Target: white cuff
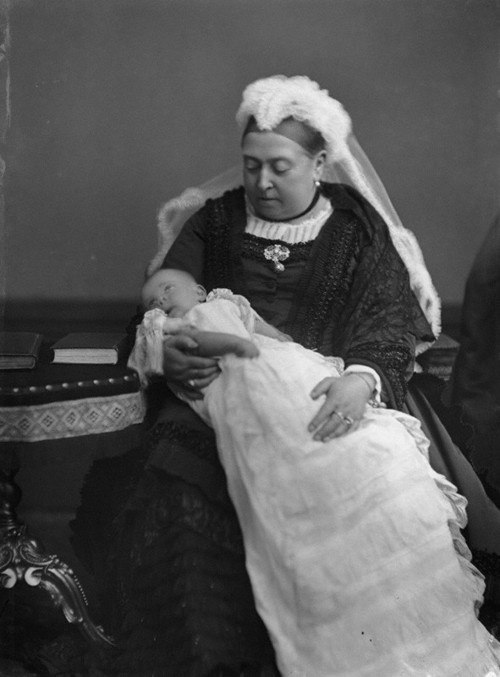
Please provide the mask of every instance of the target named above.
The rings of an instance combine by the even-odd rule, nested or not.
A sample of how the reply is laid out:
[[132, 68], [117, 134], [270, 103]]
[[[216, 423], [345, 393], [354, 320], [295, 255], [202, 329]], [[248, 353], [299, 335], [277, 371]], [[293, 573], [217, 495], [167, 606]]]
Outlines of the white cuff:
[[375, 383], [374, 390], [371, 399], [375, 401], [377, 404], [381, 404], [381, 392], [382, 386], [380, 377], [376, 371], [372, 368], [364, 365], [352, 364], [345, 369], [344, 373], [366, 373], [374, 377]]

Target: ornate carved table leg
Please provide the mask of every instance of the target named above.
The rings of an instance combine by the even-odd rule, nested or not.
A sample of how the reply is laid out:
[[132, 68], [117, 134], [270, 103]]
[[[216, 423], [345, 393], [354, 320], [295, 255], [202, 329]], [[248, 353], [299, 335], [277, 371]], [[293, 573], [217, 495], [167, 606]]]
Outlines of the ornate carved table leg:
[[73, 571], [55, 555], [47, 555], [40, 543], [26, 534], [26, 526], [17, 518], [16, 509], [21, 497], [21, 491], [14, 481], [14, 474], [0, 469], [0, 585], [7, 589], [14, 587], [19, 580], [31, 586], [39, 586], [48, 592], [56, 606], [61, 608], [67, 621], [77, 625], [85, 636], [91, 641], [103, 645], [114, 646], [113, 639], [106, 634], [101, 627], [93, 623], [89, 615], [87, 599], [81, 585]]

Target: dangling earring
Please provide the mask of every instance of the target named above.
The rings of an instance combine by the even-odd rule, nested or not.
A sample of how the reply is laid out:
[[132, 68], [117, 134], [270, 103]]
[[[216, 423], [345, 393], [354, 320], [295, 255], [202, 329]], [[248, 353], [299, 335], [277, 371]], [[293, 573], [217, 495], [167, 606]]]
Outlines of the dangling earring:
[[317, 189], [320, 188], [321, 184], [320, 180], [318, 179], [317, 178], [314, 182], [314, 184]]

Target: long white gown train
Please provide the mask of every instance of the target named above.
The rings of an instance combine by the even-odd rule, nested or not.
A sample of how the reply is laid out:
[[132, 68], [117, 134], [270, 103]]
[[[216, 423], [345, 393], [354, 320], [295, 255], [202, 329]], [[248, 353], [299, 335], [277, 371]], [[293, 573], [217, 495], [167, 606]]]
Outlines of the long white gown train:
[[[261, 347], [260, 357], [249, 360], [229, 355], [221, 358], [221, 376], [207, 389], [201, 407], [216, 432], [219, 451], [244, 536], [247, 564], [258, 610], [269, 631], [276, 651], [278, 664], [283, 677], [492, 677], [500, 675], [500, 645], [476, 618], [484, 588], [484, 578], [470, 562], [470, 553], [459, 530], [466, 525], [466, 501], [451, 483], [433, 471], [427, 460], [428, 442], [417, 419], [394, 410], [368, 408], [358, 429], [326, 443], [314, 441], [306, 427], [320, 406], [308, 394], [323, 377], [338, 374], [333, 363], [305, 348], [253, 335], [253, 340]], [[203, 328], [215, 330], [221, 324], [206, 322]]]
[[[221, 374], [192, 406], [215, 430], [219, 452], [243, 533], [248, 570], [258, 610], [269, 631], [283, 677], [500, 677], [500, 645], [476, 618], [484, 590], [484, 578], [470, 562], [470, 554], [460, 531], [466, 524], [466, 501], [445, 477], [434, 472], [427, 459], [428, 443], [416, 418], [394, 410], [369, 407], [358, 428], [326, 443], [314, 441], [306, 428], [321, 404], [308, 395], [325, 376], [339, 376], [335, 361], [291, 343], [284, 343], [254, 334], [250, 336], [260, 348], [259, 358], [248, 359], [227, 355], [220, 359]], [[201, 329], [231, 332], [250, 337], [237, 306], [228, 300], [197, 305], [185, 318]]]

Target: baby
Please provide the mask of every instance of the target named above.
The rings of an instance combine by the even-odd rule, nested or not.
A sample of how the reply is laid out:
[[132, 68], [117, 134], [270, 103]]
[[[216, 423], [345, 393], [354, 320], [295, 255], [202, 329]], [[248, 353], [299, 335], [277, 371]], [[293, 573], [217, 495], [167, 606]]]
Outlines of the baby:
[[[198, 346], [189, 352], [203, 357], [218, 357], [232, 352], [239, 357], [254, 358], [260, 351], [250, 337], [254, 333], [283, 341], [292, 339], [264, 321], [251, 307], [246, 299], [227, 290], [218, 289], [209, 294], [189, 273], [176, 269], [160, 269], [145, 282], [141, 291], [142, 304], [146, 311], [142, 322], [137, 329], [135, 345], [127, 365], [137, 371], [142, 384], [146, 385], [150, 376], [163, 374], [163, 345], [169, 336], [181, 333], [193, 339]], [[202, 313], [196, 311], [197, 307], [205, 302], [209, 304], [204, 308]], [[208, 322], [207, 314], [211, 316]]]
[[[467, 560], [468, 549], [458, 530], [465, 522], [465, 500], [455, 495], [455, 488], [432, 470], [427, 460], [428, 443], [416, 419], [393, 409], [367, 406], [356, 422], [336, 410], [330, 415], [342, 422], [340, 435], [319, 437], [311, 432], [311, 422], [318, 414], [318, 399], [339, 382], [353, 379], [340, 358], [329, 358], [286, 339], [257, 315], [245, 298], [219, 288], [207, 295], [191, 276], [178, 270], [160, 270], [145, 283], [142, 296], [146, 310], [129, 363], [146, 382], [150, 374], [163, 374], [163, 347], [172, 333], [191, 333], [200, 355], [218, 355], [219, 375], [203, 388], [203, 397], [192, 401], [185, 392], [176, 392], [214, 430], [218, 452], [244, 539], [246, 564], [258, 611], [271, 636], [281, 675], [320, 675], [345, 674], [347, 650], [339, 657], [337, 637], [348, 648], [354, 646], [366, 665], [376, 656], [375, 666], [363, 675], [410, 675], [402, 648], [416, 634], [407, 654], [425, 666], [410, 673], [431, 675], [435, 649], [443, 637], [450, 652], [456, 652], [455, 626], [448, 632], [449, 608], [460, 621], [460, 638], [471, 656], [475, 650], [466, 646], [470, 634], [487, 647], [490, 639], [473, 612], [475, 595], [481, 596], [481, 577]], [[436, 637], [436, 627], [440, 630], [430, 656], [422, 653], [423, 639]], [[483, 676], [492, 662], [484, 663]]]

